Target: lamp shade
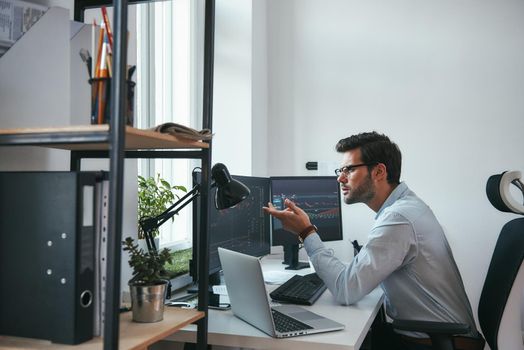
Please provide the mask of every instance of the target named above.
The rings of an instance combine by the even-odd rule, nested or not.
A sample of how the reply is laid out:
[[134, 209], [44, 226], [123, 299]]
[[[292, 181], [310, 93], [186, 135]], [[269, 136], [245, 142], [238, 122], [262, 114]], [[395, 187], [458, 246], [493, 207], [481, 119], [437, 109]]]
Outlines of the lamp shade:
[[221, 163], [216, 163], [212, 169], [211, 174], [217, 188], [215, 199], [215, 207], [219, 210], [229, 208], [237, 204], [249, 196], [250, 192], [249, 188], [239, 181], [232, 178], [226, 166]]

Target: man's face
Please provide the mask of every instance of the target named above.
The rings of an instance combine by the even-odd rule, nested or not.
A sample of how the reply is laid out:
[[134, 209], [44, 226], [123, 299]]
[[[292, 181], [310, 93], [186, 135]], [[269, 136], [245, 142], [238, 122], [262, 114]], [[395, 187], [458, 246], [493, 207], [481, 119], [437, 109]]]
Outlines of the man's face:
[[[367, 166], [361, 166], [351, 169], [347, 174], [342, 172], [336, 180], [341, 184], [341, 190], [346, 204], [361, 203], [367, 204], [375, 195], [375, 188], [369, 171]], [[343, 159], [341, 167], [362, 164], [360, 149], [355, 149], [344, 153]]]

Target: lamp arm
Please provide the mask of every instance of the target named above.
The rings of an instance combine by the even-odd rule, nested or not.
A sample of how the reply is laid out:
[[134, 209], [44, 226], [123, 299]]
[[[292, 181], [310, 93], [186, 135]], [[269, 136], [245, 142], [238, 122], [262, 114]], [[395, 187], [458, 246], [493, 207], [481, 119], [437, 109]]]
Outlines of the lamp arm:
[[[157, 220], [157, 228], [161, 226], [164, 223], [175, 215], [182, 209], [194, 200], [198, 196], [200, 195], [200, 184], [196, 184], [190, 192], [187, 193], [175, 203], [165, 211], [157, 216], [155, 219]], [[178, 206], [178, 208], [174, 208]]]
[[196, 184], [192, 189], [176, 202], [159, 215], [155, 217], [147, 217], [140, 220], [139, 223], [144, 233], [145, 238], [148, 250], [150, 252], [157, 253], [157, 248], [153, 240], [152, 232], [157, 229], [164, 223], [176, 214], [188, 204], [194, 200], [200, 193], [200, 184]]
[[157, 250], [152, 235], [152, 229], [151, 231], [147, 231], [143, 229], [145, 239], [147, 247], [149, 252], [154, 252], [155, 254]]

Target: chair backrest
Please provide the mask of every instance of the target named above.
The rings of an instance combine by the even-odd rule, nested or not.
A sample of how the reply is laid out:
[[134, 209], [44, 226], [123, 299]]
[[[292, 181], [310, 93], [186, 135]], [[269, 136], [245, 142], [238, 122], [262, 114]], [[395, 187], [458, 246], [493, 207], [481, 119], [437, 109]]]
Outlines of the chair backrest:
[[[524, 270], [521, 266], [524, 259], [524, 218], [509, 221], [503, 228], [499, 236], [490, 264], [480, 299], [478, 313], [480, 326], [486, 340], [492, 350], [502, 349], [524, 349], [520, 318], [520, 308], [514, 305], [520, 305], [524, 283]], [[502, 346], [500, 342], [511, 342], [516, 345]], [[506, 309], [506, 305], [513, 307]], [[505, 334], [499, 334], [499, 330]], [[511, 299], [515, 300], [514, 304]]]
[[[523, 265], [524, 255], [524, 217], [509, 222], [502, 228], [495, 247], [480, 298], [478, 312], [480, 326], [486, 341], [492, 350], [504, 349], [524, 350], [522, 335], [521, 308], [524, 284], [524, 269]], [[510, 196], [509, 187], [512, 183], [524, 193], [524, 187], [520, 179], [521, 173], [513, 171], [491, 176], [487, 181], [486, 192], [489, 200], [496, 208], [502, 211], [524, 214], [524, 207]]]

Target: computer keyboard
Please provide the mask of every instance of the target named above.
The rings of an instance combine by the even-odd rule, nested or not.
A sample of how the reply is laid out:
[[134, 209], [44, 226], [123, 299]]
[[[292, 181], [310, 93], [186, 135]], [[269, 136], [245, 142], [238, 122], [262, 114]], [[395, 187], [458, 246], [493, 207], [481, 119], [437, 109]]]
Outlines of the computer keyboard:
[[318, 276], [315, 272], [304, 276], [295, 275], [279, 287], [270, 293], [270, 297], [275, 301], [306, 305], [312, 305], [321, 295], [325, 291], [326, 287], [322, 280]]
[[309, 329], [314, 328], [297, 320], [287, 315], [281, 313], [275, 310], [271, 309], [274, 322], [275, 326], [275, 329], [279, 332], [283, 333], [299, 331]]

